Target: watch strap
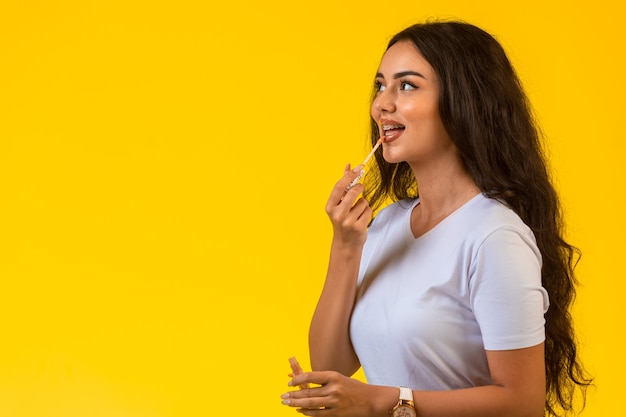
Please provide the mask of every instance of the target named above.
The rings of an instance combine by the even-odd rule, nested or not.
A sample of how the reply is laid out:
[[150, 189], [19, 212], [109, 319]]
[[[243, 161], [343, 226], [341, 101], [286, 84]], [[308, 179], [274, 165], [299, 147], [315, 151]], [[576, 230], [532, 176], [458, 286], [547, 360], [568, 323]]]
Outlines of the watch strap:
[[413, 402], [413, 393], [411, 389], [407, 387], [400, 386], [400, 394], [399, 398], [402, 402], [402, 400], [409, 401]]

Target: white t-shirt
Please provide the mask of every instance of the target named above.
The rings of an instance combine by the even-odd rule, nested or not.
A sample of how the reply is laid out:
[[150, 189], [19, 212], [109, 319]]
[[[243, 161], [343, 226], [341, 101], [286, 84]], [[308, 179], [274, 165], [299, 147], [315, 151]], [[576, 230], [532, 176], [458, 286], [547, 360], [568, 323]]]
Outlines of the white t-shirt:
[[371, 225], [363, 252], [358, 279], [357, 301], [351, 319], [351, 339], [369, 384], [405, 387], [427, 390], [443, 390], [485, 385], [492, 383], [484, 350], [507, 350], [533, 346], [545, 341], [544, 316], [549, 304], [547, 293], [541, 285], [541, 256], [532, 232], [513, 211], [498, 201], [479, 194], [419, 238], [414, 238], [410, 225], [410, 214], [420, 200], [407, 200], [395, 203], [381, 210]]

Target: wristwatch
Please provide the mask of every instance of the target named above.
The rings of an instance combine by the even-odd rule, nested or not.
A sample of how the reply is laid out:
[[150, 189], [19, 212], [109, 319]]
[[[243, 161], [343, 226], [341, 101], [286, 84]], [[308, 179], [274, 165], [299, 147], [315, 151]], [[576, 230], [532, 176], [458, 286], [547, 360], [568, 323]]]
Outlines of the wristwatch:
[[391, 417], [416, 417], [417, 415], [413, 399], [413, 393], [411, 389], [406, 387], [399, 387], [400, 389], [399, 401], [390, 412]]

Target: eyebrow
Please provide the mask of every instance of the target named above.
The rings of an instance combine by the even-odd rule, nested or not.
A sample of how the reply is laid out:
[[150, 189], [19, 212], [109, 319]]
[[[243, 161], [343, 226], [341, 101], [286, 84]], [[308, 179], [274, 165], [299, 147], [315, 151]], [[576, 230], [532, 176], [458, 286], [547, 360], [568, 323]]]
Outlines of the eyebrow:
[[[396, 73], [393, 75], [393, 79], [398, 79], [409, 75], [421, 77], [421, 78], [426, 79], [426, 77], [420, 73], [419, 72], [411, 71], [403, 71], [401, 72]], [[376, 78], [384, 78], [383, 74], [379, 72], [379, 73], [376, 74]]]

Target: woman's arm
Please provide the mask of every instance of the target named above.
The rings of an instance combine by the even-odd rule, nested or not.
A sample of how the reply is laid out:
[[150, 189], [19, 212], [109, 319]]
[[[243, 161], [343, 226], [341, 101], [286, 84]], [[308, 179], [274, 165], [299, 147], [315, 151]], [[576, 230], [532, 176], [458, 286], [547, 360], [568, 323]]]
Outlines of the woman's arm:
[[425, 391], [414, 391], [414, 397], [418, 416], [423, 417], [445, 416], [450, 417], [458, 416], [469, 417], [543, 417], [546, 397], [544, 354], [544, 343], [536, 346], [522, 349], [503, 351], [486, 351], [493, 384], [488, 386], [450, 391], [429, 392]]
[[[505, 351], [486, 351], [493, 383], [486, 386], [446, 391], [413, 391], [418, 417], [543, 417], [546, 395], [544, 357], [544, 346], [541, 344], [530, 348]], [[283, 403], [290, 406], [301, 408], [301, 413], [310, 416], [345, 417], [389, 417], [389, 412], [398, 401], [399, 388], [369, 385], [333, 372], [309, 372], [294, 378], [291, 385], [307, 382], [321, 386], [299, 391], [293, 391], [283, 395]]]
[[347, 166], [343, 178], [335, 185], [325, 208], [333, 226], [333, 237], [326, 280], [310, 326], [309, 342], [312, 370], [332, 370], [348, 376], [353, 374], [360, 366], [349, 337], [349, 324], [355, 298], [357, 281], [362, 250], [367, 234], [367, 226], [371, 220], [372, 212], [367, 202], [359, 197], [364, 187], [359, 183], [346, 192], [346, 186], [357, 177], [360, 167], [352, 171]]

